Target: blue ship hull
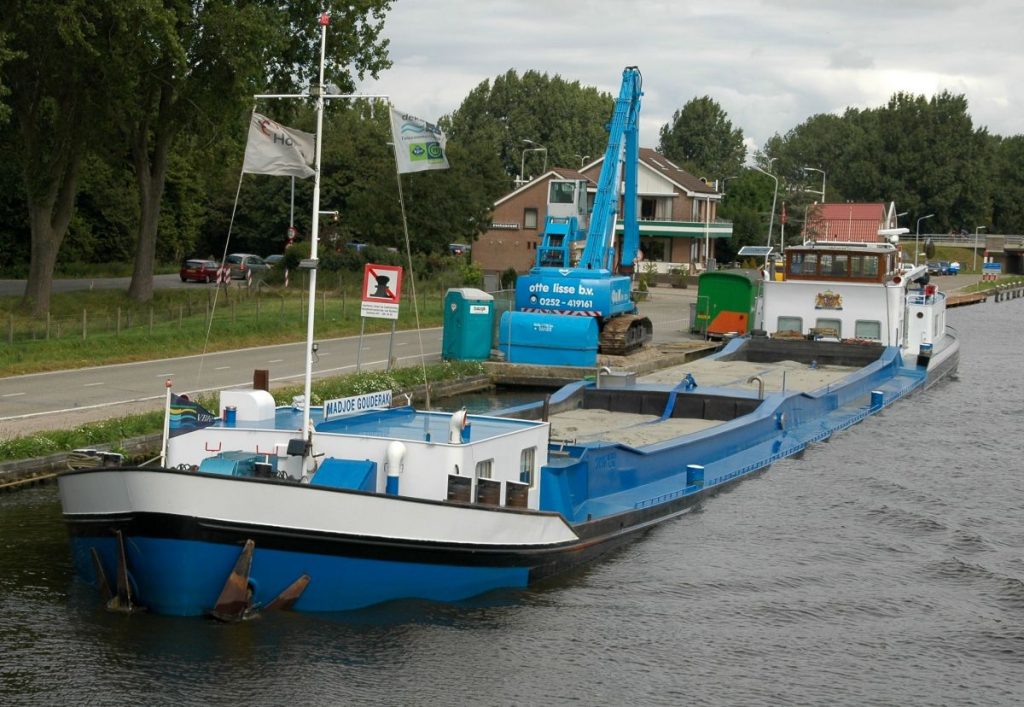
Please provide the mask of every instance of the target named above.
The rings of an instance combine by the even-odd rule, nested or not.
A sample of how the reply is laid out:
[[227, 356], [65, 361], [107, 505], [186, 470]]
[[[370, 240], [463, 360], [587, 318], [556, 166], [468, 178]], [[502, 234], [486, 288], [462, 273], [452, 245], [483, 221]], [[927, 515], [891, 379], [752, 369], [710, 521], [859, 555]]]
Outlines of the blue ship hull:
[[[91, 582], [97, 579], [92, 552], [96, 552], [107, 576], [114, 576], [119, 564], [115, 532], [124, 536], [128, 578], [135, 596], [155, 613], [196, 616], [211, 611], [246, 541], [255, 545], [248, 581], [253, 609], [267, 604], [300, 575], [312, 578], [293, 608], [304, 611], [344, 611], [398, 599], [460, 601], [495, 589], [518, 588], [591, 561], [657, 524], [686, 512], [701, 500], [860, 421], [956, 367], [955, 355], [930, 371], [928, 365], [906, 366], [899, 349], [877, 347], [878, 357], [835, 384], [812, 392], [775, 392], [760, 399], [727, 387], [639, 386], [634, 389], [601, 390], [584, 383], [569, 385], [549, 400], [550, 407], [581, 404], [608, 410], [631, 406], [665, 416], [692, 416], [691, 407], [720, 422], [709, 429], [641, 447], [610, 441], [552, 445], [551, 455], [540, 471], [540, 511], [390, 496], [366, 491], [322, 487], [279, 480], [160, 469], [84, 470], [61, 476], [62, 496], [126, 498], [174, 496], [173, 511], [155, 512], [150, 507], [82, 508], [66, 513], [77, 572]], [[328, 530], [311, 522], [305, 529], [274, 520], [271, 506], [312, 503], [333, 510], [331, 516], [373, 517], [380, 504], [402, 504], [399, 518], [441, 518], [441, 527], [484, 527], [475, 537], [439, 532], [430, 522], [403, 533]], [[220, 505], [193, 512], [191, 498], [242, 498], [243, 521], [212, 516]], [[548, 529], [520, 539], [498, 532], [517, 523]], [[717, 356], [728, 358], [745, 344], [737, 340]], [[529, 418], [529, 405], [515, 412]]]

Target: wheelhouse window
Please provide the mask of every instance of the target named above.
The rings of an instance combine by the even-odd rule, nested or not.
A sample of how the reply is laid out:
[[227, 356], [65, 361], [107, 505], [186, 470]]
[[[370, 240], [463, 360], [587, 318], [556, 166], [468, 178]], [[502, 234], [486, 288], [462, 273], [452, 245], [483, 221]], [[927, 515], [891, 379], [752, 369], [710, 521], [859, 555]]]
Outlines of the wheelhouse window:
[[778, 319], [777, 331], [780, 333], [789, 333], [802, 334], [803, 330], [802, 318], [789, 316], [780, 316]]
[[538, 225], [538, 211], [534, 208], [526, 208], [524, 211], [524, 229], [537, 229]]
[[531, 488], [535, 486], [535, 468], [536, 446], [521, 450], [520, 465], [520, 482], [528, 484]]
[[817, 274], [818, 260], [818, 253], [804, 253], [802, 274], [808, 276], [814, 276]]
[[492, 479], [493, 458], [487, 460], [479, 461], [476, 465], [476, 477], [483, 479]]
[[881, 341], [881, 324], [879, 321], [857, 320], [855, 323], [855, 330], [854, 334], [855, 338], [868, 340]]

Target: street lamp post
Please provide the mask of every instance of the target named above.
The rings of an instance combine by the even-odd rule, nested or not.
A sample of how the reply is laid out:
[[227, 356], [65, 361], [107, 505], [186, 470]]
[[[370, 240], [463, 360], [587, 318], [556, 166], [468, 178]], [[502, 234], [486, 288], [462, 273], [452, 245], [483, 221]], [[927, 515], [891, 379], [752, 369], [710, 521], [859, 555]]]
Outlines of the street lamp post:
[[915, 242], [915, 265], [918, 265], [920, 247], [919, 249], [920, 227], [921, 221], [934, 217], [934, 213], [920, 217], [917, 221], [916, 233]]
[[[767, 245], [770, 247], [771, 243], [774, 220], [775, 208], [778, 189], [778, 178], [773, 174], [760, 168], [756, 165], [752, 165], [753, 168], [758, 171], [771, 177], [775, 183], [768, 233]], [[769, 161], [769, 167], [771, 166], [771, 162], [777, 158], [772, 158]]]
[[[821, 203], [824, 204], [826, 199], [825, 198], [826, 174], [824, 170], [816, 168], [806, 166], [802, 168], [804, 172], [811, 171], [820, 172], [822, 175], [822, 187], [820, 192], [821, 198]], [[815, 193], [814, 190], [806, 190]]]
[[547, 148], [542, 146], [531, 140], [527, 139], [523, 139], [523, 143], [534, 146], [523, 150], [521, 154], [520, 185], [526, 183], [524, 168], [525, 164], [525, 157], [528, 152], [544, 152], [544, 165], [542, 169], [542, 172], [546, 170], [547, 153]]
[[972, 270], [976, 270], [977, 260], [978, 241], [978, 237], [979, 231], [987, 228], [984, 226], [978, 226], [975, 230], [975, 234], [973, 251]]

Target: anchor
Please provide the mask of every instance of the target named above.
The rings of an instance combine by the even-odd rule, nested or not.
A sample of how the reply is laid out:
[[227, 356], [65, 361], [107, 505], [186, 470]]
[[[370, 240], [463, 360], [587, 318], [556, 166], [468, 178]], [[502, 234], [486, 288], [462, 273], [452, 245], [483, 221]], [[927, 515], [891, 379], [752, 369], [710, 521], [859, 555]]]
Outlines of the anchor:
[[[229, 575], [213, 609], [208, 612], [210, 616], [220, 621], [231, 623], [243, 621], [258, 615], [261, 611], [260, 607], [254, 605], [249, 577], [255, 545], [253, 539], [247, 539], [233, 569]], [[289, 610], [301, 596], [310, 581], [309, 575], [303, 574], [282, 591], [279, 595], [264, 607], [262, 611]]]
[[94, 546], [90, 548], [100, 592], [108, 611], [123, 613], [134, 613], [145, 610], [144, 606], [135, 603], [132, 594], [131, 587], [128, 577], [126, 552], [123, 534], [120, 530], [116, 530], [117, 548], [116, 593], [112, 591], [101, 562], [98, 552]]
[[[213, 609], [209, 610], [209, 615], [223, 622], [233, 623], [252, 618], [266, 611], [289, 611], [302, 595], [311, 580], [310, 575], [302, 574], [264, 607], [254, 606], [249, 576], [255, 544], [252, 539], [247, 539]], [[100, 593], [108, 611], [129, 614], [147, 610], [144, 606], [135, 601], [128, 576], [128, 567], [124, 536], [121, 530], [114, 531], [117, 542], [116, 593], [111, 587], [98, 552], [94, 546], [90, 549]]]

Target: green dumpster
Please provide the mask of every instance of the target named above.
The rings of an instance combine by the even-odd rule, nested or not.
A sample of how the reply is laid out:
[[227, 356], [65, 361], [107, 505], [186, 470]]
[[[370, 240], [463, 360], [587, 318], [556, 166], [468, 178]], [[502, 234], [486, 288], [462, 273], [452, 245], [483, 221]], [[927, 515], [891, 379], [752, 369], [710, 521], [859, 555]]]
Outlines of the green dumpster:
[[486, 360], [490, 357], [494, 324], [494, 299], [492, 295], [475, 288], [451, 288], [446, 293], [444, 303], [442, 354], [443, 360]]
[[720, 336], [729, 333], [745, 334], [750, 332], [753, 327], [757, 296], [757, 286], [746, 274], [721, 271], [702, 273], [698, 280], [698, 295], [696, 305], [691, 311], [691, 324], [692, 328], [708, 335]]

